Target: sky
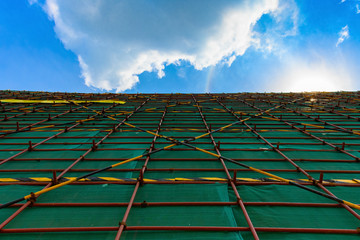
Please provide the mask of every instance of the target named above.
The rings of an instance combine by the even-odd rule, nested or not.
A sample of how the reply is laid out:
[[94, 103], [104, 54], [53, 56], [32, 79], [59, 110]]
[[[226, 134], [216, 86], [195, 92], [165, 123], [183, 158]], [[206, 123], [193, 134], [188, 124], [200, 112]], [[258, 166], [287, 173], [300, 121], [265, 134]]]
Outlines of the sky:
[[156, 93], [256, 92], [344, 91], [357, 91], [360, 87], [360, 67], [360, 0], [184, 0], [0, 0], [0, 89], [41, 91], [84, 92]]

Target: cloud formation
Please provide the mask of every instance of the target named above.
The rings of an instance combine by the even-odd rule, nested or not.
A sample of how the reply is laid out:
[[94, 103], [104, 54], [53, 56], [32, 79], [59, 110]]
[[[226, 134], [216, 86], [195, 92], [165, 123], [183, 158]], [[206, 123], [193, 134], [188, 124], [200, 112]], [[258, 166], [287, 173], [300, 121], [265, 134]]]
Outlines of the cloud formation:
[[339, 37], [337, 41], [336, 46], [337, 47], [343, 42], [350, 37], [349, 33], [349, 29], [347, 24], [346, 26], [343, 27], [339, 33], [338, 32]]
[[106, 90], [114, 89], [119, 92], [132, 88], [139, 80], [138, 75], [145, 71], [156, 72], [159, 78], [163, 77], [165, 66], [171, 64], [179, 64], [183, 61], [187, 61], [193, 65], [195, 69], [200, 70], [218, 64], [226, 64], [231, 65], [237, 56], [243, 55], [248, 48], [252, 46], [259, 47], [261, 43], [259, 34], [253, 33], [253, 27], [264, 14], [272, 14], [279, 23], [283, 20], [278, 0], [236, 1], [238, 0], [220, 1], [216, 0], [200, 1], [183, 0], [179, 1], [160, 0], [156, 1], [141, 0], [137, 1], [127, 0], [123, 1], [109, 0], [105, 1], [97, 0], [82, 0], [78, 1], [66, 0], [47, 0], [43, 7], [55, 24], [55, 31], [66, 48], [74, 52], [78, 57], [79, 62], [86, 85]]

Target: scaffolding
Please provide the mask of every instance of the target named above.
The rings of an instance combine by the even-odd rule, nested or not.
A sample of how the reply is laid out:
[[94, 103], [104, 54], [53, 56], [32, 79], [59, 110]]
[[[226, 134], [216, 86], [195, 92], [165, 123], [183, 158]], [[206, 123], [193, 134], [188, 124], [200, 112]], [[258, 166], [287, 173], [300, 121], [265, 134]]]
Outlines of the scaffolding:
[[358, 239], [360, 214], [360, 92], [193, 94], [93, 94], [14, 91], [0, 91], [0, 197], [0, 239], [241, 239]]

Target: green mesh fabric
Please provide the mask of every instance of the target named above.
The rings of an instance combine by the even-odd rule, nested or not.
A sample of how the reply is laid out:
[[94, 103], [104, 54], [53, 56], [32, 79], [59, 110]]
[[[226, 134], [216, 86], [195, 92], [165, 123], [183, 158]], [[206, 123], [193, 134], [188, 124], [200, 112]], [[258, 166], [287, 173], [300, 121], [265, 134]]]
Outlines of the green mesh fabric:
[[[89, 104], [89, 109], [74, 105], [70, 108], [70, 104], [3, 104], [5, 110], [0, 113], [0, 120], [6, 116], [10, 119], [0, 121], [0, 134], [8, 134], [0, 137], [0, 162], [29, 148], [29, 140], [34, 145], [59, 133], [59, 135], [20, 155], [0, 165], [0, 189], [1, 203], [5, 203], [42, 189], [50, 182], [40, 182], [28, 178], [52, 178], [54, 173], [58, 175], [77, 161], [62, 177], [76, 177], [149, 152], [154, 135], [123, 124], [113, 133], [113, 128], [127, 117], [126, 122], [155, 133], [168, 104], [159, 133], [180, 141], [208, 133], [192, 95], [185, 94], [129, 95], [94, 94], [67, 94], [68, 99], [119, 99], [127, 103], [118, 105], [95, 103]], [[306, 94], [245, 94], [194, 94], [209, 128], [213, 130], [238, 121], [242, 113], [246, 113], [241, 119], [259, 113], [259, 109], [266, 110], [304, 96], [304, 100], [274, 109], [262, 117], [277, 117], [284, 121], [257, 117], [246, 121], [250, 127], [240, 123], [212, 134], [221, 155], [281, 177], [295, 180], [308, 178], [291, 164], [292, 161], [317, 180], [322, 172], [326, 189], [340, 198], [358, 204], [360, 193], [360, 163], [355, 158], [360, 156], [360, 139], [356, 131], [360, 131], [360, 112], [347, 110], [343, 107], [359, 109], [355, 93], [319, 93], [315, 108]], [[249, 227], [243, 211], [237, 202], [235, 191], [227, 180], [228, 176], [221, 161], [216, 157], [183, 145], [177, 146], [151, 154], [143, 177], [152, 181], [140, 185], [126, 222], [126, 226]], [[114, 239], [134, 190], [140, 171], [148, 157], [144, 156], [136, 160], [97, 174], [92, 177], [119, 179], [99, 181], [91, 180], [65, 186], [41, 195], [36, 201], [39, 205], [28, 207], [6, 225], [3, 229], [82, 227], [115, 227], [113, 231], [95, 231], [10, 233], [0, 232], [0, 239]], [[236, 189], [255, 228], [303, 228], [356, 230], [360, 221], [342, 206], [288, 206], [281, 203], [336, 203], [331, 200], [293, 186], [270, 182], [269, 177], [225, 160], [225, 166], [231, 177], [237, 174]], [[133, 231], [125, 229], [120, 239], [232, 239], [237, 240], [254, 238], [250, 231], [167, 231], [143, 230]], [[359, 239], [357, 234], [269, 232], [256, 231], [260, 239]], [[216, 154], [215, 148], [209, 135], [189, 142], [194, 146]], [[0, 209], [0, 224], [18, 210], [19, 206]], [[52, 99], [51, 94], [21, 92], [23, 98]], [[157, 137], [153, 151], [170, 145], [171, 141]], [[0, 99], [13, 98], [16, 92], [0, 91]], [[282, 122], [287, 121], [315, 136], [310, 136]], [[31, 128], [21, 132], [8, 133], [17, 129], [18, 122], [19, 128], [34, 124]], [[352, 184], [338, 184], [333, 181], [342, 179], [352, 181]], [[106, 114], [116, 116], [117, 122], [100, 114], [104, 110]], [[65, 128], [78, 124], [80, 119], [84, 122], [66, 132], [61, 133]], [[291, 162], [272, 149], [278, 145], [280, 152], [291, 160]], [[319, 141], [316, 137], [335, 145], [338, 149]], [[255, 129], [266, 141], [257, 136], [250, 128]], [[337, 129], [320, 121], [337, 125]], [[26, 115], [10, 118], [27, 111]], [[324, 191], [315, 186], [306, 185], [317, 190]], [[267, 203], [275, 202], [279, 203], [276, 207]], [[99, 143], [96, 149], [92, 150], [93, 144]], [[339, 128], [347, 128], [348, 132], [340, 131]], [[290, 110], [300, 111], [304, 116]], [[57, 92], [59, 98], [65, 97]], [[85, 204], [72, 206], [66, 204]], [[197, 203], [193, 207], [188, 203]], [[84, 158], [77, 162], [85, 154]]]

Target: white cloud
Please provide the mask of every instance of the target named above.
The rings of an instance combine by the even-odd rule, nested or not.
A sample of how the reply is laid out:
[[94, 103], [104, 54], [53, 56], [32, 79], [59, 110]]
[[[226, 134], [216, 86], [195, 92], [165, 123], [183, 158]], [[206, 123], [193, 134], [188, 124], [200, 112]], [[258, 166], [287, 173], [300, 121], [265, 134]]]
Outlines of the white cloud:
[[[137, 1], [127, 0], [123, 1], [111, 0], [104, 1], [98, 0], [81, 0], [77, 1], [67, 0], [47, 0], [43, 7], [49, 16], [55, 23], [55, 29], [56, 33], [65, 46], [77, 55], [86, 85], [107, 90], [115, 89], [119, 92], [132, 88], [139, 80], [138, 75], [145, 71], [156, 71], [159, 78], [164, 76], [164, 67], [169, 64], [177, 64], [181, 61], [188, 61], [198, 70], [219, 64], [226, 64], [230, 66], [237, 56], [243, 55], [250, 46], [263, 47], [260, 41], [262, 35], [253, 32], [253, 25], [265, 14], [271, 14], [275, 17], [278, 24], [289, 18], [294, 22], [292, 29], [296, 32], [296, 13], [284, 16], [281, 12], [288, 12], [289, 8], [283, 9], [279, 6], [279, 0], [258, 0], [254, 1], [246, 0], [240, 2], [236, 0], [222, 1], [215, 0], [201, 1], [182, 0], [174, 1], [163, 0], [155, 1], [141, 0]], [[275, 41], [271, 41], [265, 35], [266, 49], [271, 50]], [[287, 32], [284, 36], [294, 34], [294, 32]]]
[[354, 84], [353, 77], [349, 68], [350, 66], [343, 62], [330, 62], [325, 58], [318, 57], [317, 55], [316, 60], [312, 61], [298, 57], [294, 57], [290, 59], [286, 59], [286, 63], [279, 71], [277, 76], [271, 76], [276, 80], [267, 87], [270, 91], [283, 92], [293, 92], [316, 91], [335, 91], [348, 90], [350, 91], [354, 89]]
[[338, 34], [339, 36], [338, 40], [336, 44], [336, 47], [338, 47], [342, 42], [350, 37], [349, 33], [349, 29], [347, 24], [346, 26], [344, 26]]
[[28, 0], [28, 3], [31, 5], [39, 3], [38, 2], [38, 0]]
[[359, 4], [356, 4], [356, 14], [359, 14], [360, 13], [360, 9]]

